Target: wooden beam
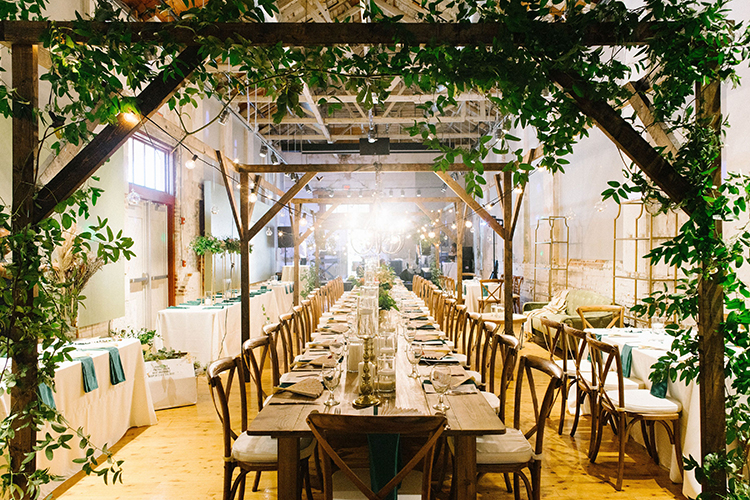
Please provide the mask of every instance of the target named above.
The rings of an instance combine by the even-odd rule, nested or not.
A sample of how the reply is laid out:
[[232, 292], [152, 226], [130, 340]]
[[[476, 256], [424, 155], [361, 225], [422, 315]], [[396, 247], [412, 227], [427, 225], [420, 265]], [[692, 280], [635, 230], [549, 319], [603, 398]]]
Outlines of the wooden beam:
[[154, 114], [179, 88], [187, 77], [204, 59], [200, 47], [189, 47], [180, 54], [167, 69], [155, 77], [136, 99], [136, 103], [141, 116], [132, 122], [122, 115], [118, 117], [118, 123], [106, 127], [88, 144], [47, 184], [40, 191], [37, 198], [38, 207], [34, 218], [35, 223], [51, 214], [56, 205], [70, 196], [121, 146], [139, 129], [143, 121]]
[[[215, 23], [196, 30], [168, 22], [143, 22], [55, 21], [53, 25], [77, 43], [91, 43], [95, 40], [106, 45], [108, 38], [99, 35], [111, 31], [128, 31], [132, 43], [151, 41], [157, 44], [165, 40], [189, 47], [199, 46], [203, 37], [210, 36], [222, 42], [240, 37], [251, 42], [255, 46], [272, 46], [277, 45], [302, 47], [309, 46], [355, 45], [391, 45], [395, 42], [408, 43], [414, 46], [423, 44], [450, 46], [491, 46], [497, 37], [515, 37], [521, 46], [525, 41], [523, 35], [511, 33], [505, 22], [461, 23], [254, 23]], [[574, 34], [585, 46], [614, 45], [637, 45], [645, 43], [659, 31], [670, 29], [670, 23], [643, 22], [636, 25], [631, 33], [623, 33], [621, 27], [609, 22], [593, 23], [582, 36], [578, 36], [578, 28], [562, 22], [537, 21], [529, 28], [548, 39], [566, 39]], [[0, 42], [38, 44], [53, 23], [46, 21], [3, 21], [0, 27]], [[93, 37], [81, 34], [88, 31], [96, 33]]]
[[[262, 173], [285, 173], [294, 172], [299, 173], [312, 171], [321, 173], [340, 172], [435, 172], [435, 163], [359, 163], [353, 164], [327, 163], [325, 164], [282, 164], [278, 165], [268, 164], [236, 164], [234, 168], [239, 172]], [[508, 163], [484, 163], [484, 172], [493, 172], [502, 171], [507, 167]], [[463, 163], [454, 163], [447, 170], [451, 172], [464, 172], [472, 170]]]
[[243, 235], [242, 231], [243, 231], [242, 223], [237, 208], [234, 193], [233, 181], [229, 178], [221, 151], [217, 150], [215, 152], [217, 160], [219, 164], [227, 194], [232, 214], [240, 239], [242, 239]]
[[318, 229], [320, 229], [319, 225], [323, 223], [333, 212], [340, 204], [340, 202], [335, 202], [323, 212], [319, 214], [315, 220], [310, 226], [304, 234], [299, 237], [299, 241], [301, 242], [307, 239], [311, 235], [314, 230], [314, 226], [318, 225]]
[[306, 204], [330, 204], [336, 202], [346, 205], [349, 204], [367, 204], [390, 203], [452, 203], [460, 200], [460, 198], [454, 197], [387, 197], [381, 197], [375, 198], [371, 197], [354, 197], [350, 198], [346, 197], [320, 198], [296, 198], [292, 200], [293, 203]]
[[[259, 174], [254, 177], [252, 189], [249, 191], [257, 196], [260, 188], [260, 180], [261, 176]], [[249, 210], [248, 220], [251, 221], [255, 206], [257, 205], [257, 201], [256, 203], [250, 203]]]
[[306, 172], [304, 176], [271, 207], [252, 227], [249, 231], [249, 241], [260, 232], [265, 226], [269, 222], [274, 218], [279, 211], [293, 199], [296, 194], [300, 191], [313, 179], [317, 172]]
[[466, 193], [465, 189], [461, 186], [447, 173], [438, 171], [434, 173], [445, 182], [446, 185], [458, 195], [461, 200], [465, 203], [481, 218], [500, 236], [504, 238], [504, 229], [479, 203], [475, 201], [473, 197]]
[[[670, 163], [643, 138], [614, 108], [604, 101], [595, 101], [579, 94], [581, 88], [586, 89], [586, 83], [568, 74], [557, 71], [552, 71], [551, 76], [574, 100], [581, 111], [595, 121], [600, 129], [661, 189], [675, 202], [681, 202], [694, 188], [688, 179], [679, 174]], [[575, 85], [579, 92], [572, 90]]]
[[[37, 117], [39, 90], [37, 45], [13, 45], [11, 54], [13, 95], [12, 140], [12, 196], [11, 227], [14, 234], [20, 234], [28, 229], [33, 221], [36, 161], [39, 142], [38, 132], [39, 126]], [[9, 321], [9, 341], [13, 342], [12, 359], [12, 373], [17, 378], [9, 390], [11, 402], [9, 414], [14, 416], [9, 443], [10, 472], [14, 486], [25, 492], [28, 485], [28, 478], [36, 469], [36, 460], [26, 460], [33, 453], [37, 434], [30, 411], [38, 400], [37, 392], [39, 383], [37, 341], [33, 337], [35, 330], [26, 331], [25, 323], [36, 320], [19, 312], [13, 307]], [[3, 287], [10, 287], [11, 291], [5, 290], [19, 308], [33, 306], [34, 294], [22, 273], [25, 267], [32, 265], [39, 250], [28, 237], [24, 246], [14, 253], [13, 261], [21, 270], [15, 273], [15, 285], [11, 286], [10, 280], [3, 282]]]
[[291, 228], [294, 246], [293, 258], [294, 262], [293, 277], [294, 284], [293, 297], [293, 305], [296, 306], [300, 304], [300, 255], [298, 238], [299, 228], [299, 218], [300, 206], [295, 204], [290, 208]]
[[[439, 96], [448, 97], [448, 92], [438, 92], [427, 94], [403, 94], [407, 87], [401, 87], [398, 93], [388, 95], [385, 99], [378, 101], [382, 104], [406, 103], [413, 104], [424, 104], [428, 102], [435, 102]], [[469, 92], [454, 95], [453, 99], [458, 102], [475, 101], [486, 100], [490, 97], [502, 97], [501, 93], [497, 91], [492, 91], [487, 93]], [[332, 95], [326, 94], [318, 94], [312, 96], [316, 103], [325, 98], [330, 102], [338, 102], [347, 104], [356, 102], [357, 96], [353, 94]], [[255, 103], [271, 104], [276, 102], [272, 96], [265, 95], [252, 98]]]
[[[726, 382], [725, 363], [725, 342], [722, 325], [724, 321], [724, 289], [720, 284], [724, 279], [724, 275], [714, 272], [699, 282], [698, 323], [698, 332], [700, 415], [701, 453], [702, 458], [711, 453], [722, 457], [726, 452], [726, 421], [725, 386]], [[715, 80], [704, 86], [699, 84], [696, 88], [698, 119], [703, 121], [720, 136], [722, 130], [721, 97], [721, 81]], [[717, 467], [713, 472], [702, 484], [703, 497], [714, 500], [726, 497], [726, 471]], [[721, 154], [714, 162], [713, 183], [716, 190], [722, 183]], [[704, 274], [717, 267], [712, 256], [701, 256]], [[715, 237], [722, 238], [723, 225], [721, 220], [715, 220]]]
[[241, 341], [243, 343], [250, 338], [250, 297], [249, 293], [250, 281], [249, 275], [250, 263], [250, 234], [249, 227], [251, 219], [249, 197], [249, 173], [240, 173], [240, 205], [241, 227], [240, 235], [241, 245], [240, 255], [241, 259], [240, 265], [241, 281]]
[[674, 138], [667, 130], [663, 122], [656, 122], [653, 108], [643, 93], [639, 92], [633, 82], [629, 82], [624, 86], [631, 94], [629, 102], [657, 146], [664, 148], [665, 152], [671, 153], [672, 157], [675, 158], [679, 149]]
[[320, 111], [317, 101], [313, 97], [308, 85], [305, 81], [303, 84], [303, 98], [308, 103], [319, 128], [329, 144], [334, 141], [333, 140], [327, 125]]
[[[504, 331], [505, 335], [514, 336], [513, 323], [513, 237], [512, 232], [506, 224], [504, 234], [504, 284], [503, 288], [504, 296]], [[507, 171], [502, 173], [503, 181], [503, 190], [508, 197], [507, 202], [503, 203], [503, 218], [505, 225], [512, 217], [512, 211], [513, 209], [511, 195], [513, 190], [512, 179], [513, 172]]]

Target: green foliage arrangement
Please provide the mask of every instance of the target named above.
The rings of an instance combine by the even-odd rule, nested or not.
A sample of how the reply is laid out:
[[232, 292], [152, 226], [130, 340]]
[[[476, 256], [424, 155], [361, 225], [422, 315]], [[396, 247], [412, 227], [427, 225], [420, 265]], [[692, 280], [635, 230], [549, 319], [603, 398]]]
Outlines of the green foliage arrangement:
[[[138, 112], [133, 95], [155, 78], [183, 73], [178, 55], [184, 48], [173, 39], [173, 32], [192, 32], [207, 62], [191, 72], [188, 82], [168, 103], [179, 116], [203, 97], [219, 97], [227, 106], [249, 86], [274, 98], [276, 124], [289, 114], [303, 115], [300, 96], [306, 83], [315, 88], [350, 91], [365, 111], [387, 98], [394, 79], [399, 78], [415, 92], [431, 96], [438, 86], [447, 90], [420, 106], [424, 116], [409, 131], [439, 153], [435, 167], [444, 171], [457, 160], [472, 168], [465, 176], [466, 190], [481, 198], [485, 184], [483, 161], [491, 152], [512, 159], [514, 185], [526, 183], [532, 168], [511, 129], [532, 128], [544, 149], [539, 167], [562, 173], [578, 138], [587, 136], [593, 119], [580, 110], [589, 103], [604, 103], [619, 111], [633, 95], [621, 84], [642, 73], [653, 90], [652, 103], [656, 119], [686, 139], [676, 155], [656, 150], [694, 188], [680, 199], [670, 199], [638, 170], [630, 169], [627, 183], [613, 181], [605, 195], [619, 201], [631, 190], [639, 190], [646, 199], [660, 201], [665, 208], [685, 210], [691, 218], [676, 237], [651, 253], [651, 260], [679, 266], [686, 277], [674, 291], [655, 292], [637, 311], [642, 314], [673, 315], [679, 320], [668, 326], [678, 358], [664, 357], [653, 378], [696, 378], [699, 340], [694, 332], [680, 324], [708, 322], [700, 299], [705, 289], [723, 294], [729, 315], [720, 327], [728, 358], [726, 374], [733, 383], [727, 395], [727, 440], [738, 444], [731, 452], [710, 454], [699, 465], [695, 456], [687, 460], [708, 487], [723, 474], [729, 475], [729, 499], [748, 498], [747, 461], [750, 411], [745, 400], [750, 393], [750, 312], [744, 304], [750, 293], [736, 272], [745, 263], [750, 236], [743, 226], [732, 240], [722, 237], [721, 224], [746, 216], [748, 179], [730, 175], [722, 181], [719, 158], [723, 123], [708, 123], [693, 105], [695, 87], [715, 81], [738, 83], [735, 67], [748, 57], [748, 36], [745, 27], [728, 19], [727, 0], [645, 0], [640, 8], [629, 10], [623, 2], [566, 1], [564, 19], [550, 0], [455, 0], [446, 5], [437, 0], [423, 0], [420, 21], [436, 23], [500, 22], [492, 45], [409, 44], [410, 33], [397, 29], [401, 16], [389, 17], [373, 2], [365, 3], [364, 20], [394, 25], [394, 43], [364, 51], [349, 46], [312, 47], [256, 46], [239, 36], [222, 40], [210, 34], [213, 22], [262, 22], [280, 12], [274, 0], [212, 0], [192, 4], [159, 33], [158, 41], [135, 40], [123, 21], [125, 14], [105, 4], [94, 15], [104, 29], [80, 22], [72, 29], [53, 24], [44, 34], [43, 45], [50, 50], [51, 69], [43, 77], [51, 89], [51, 99], [38, 113], [47, 137], [60, 134], [54, 149], [90, 139], [86, 122], [114, 123], [122, 112]], [[28, 332], [15, 340], [52, 345], [64, 324], [54, 303], [52, 288], [40, 274], [43, 258], [60, 238], [60, 221], [49, 219], [31, 230], [12, 235], [13, 264], [9, 267], [17, 292], [3, 294], [6, 310], [0, 312], [3, 331]], [[467, 90], [485, 94], [502, 123], [471, 147], [454, 147], [440, 140], [436, 122], [458, 104], [456, 97]], [[603, 22], [614, 39], [629, 40], [646, 23], [650, 23], [648, 39], [627, 55], [632, 71], [618, 50], [586, 42]], [[0, 1], [1, 19], [41, 19], [47, 0]], [[3, 423], [1, 438], [8, 436], [31, 411], [38, 422], [58, 418], [37, 405]], [[103, 232], [106, 221], [95, 230], [109, 245], [103, 252], [115, 260], [127, 248], [109, 232]], [[8, 118], [15, 108], [12, 89], [0, 82], [0, 112]], [[59, 359], [52, 356], [41, 361], [44, 380], [49, 380]], [[62, 225], [70, 222], [72, 206], [86, 202], [78, 197], [62, 208]], [[38, 285], [48, 286], [27, 310], [32, 288]], [[2, 485], [10, 488], [18, 484], [6, 465]], [[317, 103], [331, 110], [342, 107], [334, 98]], [[41, 470], [32, 476], [33, 485], [51, 479]], [[46, 440], [39, 449], [49, 450], [67, 443]], [[218, 72], [219, 61], [228, 62], [235, 74]], [[88, 37], [90, 44], [74, 43], [78, 37]], [[62, 126], [52, 116], [66, 117]], [[636, 124], [636, 116], [623, 117]], [[186, 130], [185, 136], [202, 130]]]
[[222, 241], [210, 235], [208, 236], [202, 236], [198, 235], [190, 244], [191, 249], [199, 256], [203, 256], [208, 253], [219, 254], [223, 252], [223, 248]]
[[391, 291], [395, 282], [395, 273], [391, 267], [385, 264], [382, 264], [376, 269], [375, 276], [379, 283], [378, 298], [379, 309], [387, 311], [393, 309], [398, 310], [395, 299], [391, 296]]
[[319, 268], [316, 262], [312, 261], [309, 265], [309, 267], [306, 271], [302, 273], [300, 278], [301, 286], [300, 294], [303, 298], [307, 298], [312, 291], [320, 286], [320, 281]]

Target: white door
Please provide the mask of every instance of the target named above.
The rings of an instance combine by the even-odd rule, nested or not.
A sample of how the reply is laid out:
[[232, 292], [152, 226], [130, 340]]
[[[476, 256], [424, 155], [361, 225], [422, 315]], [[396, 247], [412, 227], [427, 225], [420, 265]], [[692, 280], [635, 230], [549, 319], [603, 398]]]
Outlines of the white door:
[[134, 329], [146, 328], [151, 329], [156, 327], [156, 313], [168, 306], [168, 262], [167, 206], [142, 200], [138, 205], [128, 206], [126, 221], [125, 234], [134, 240], [133, 252], [137, 255], [127, 263], [127, 275], [129, 288], [126, 300], [126, 319], [129, 326]]

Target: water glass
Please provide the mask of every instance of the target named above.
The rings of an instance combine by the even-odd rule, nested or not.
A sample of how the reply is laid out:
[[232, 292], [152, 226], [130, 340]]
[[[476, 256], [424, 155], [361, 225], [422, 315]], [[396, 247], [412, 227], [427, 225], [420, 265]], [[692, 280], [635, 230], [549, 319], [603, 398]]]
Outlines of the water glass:
[[430, 376], [430, 380], [434, 389], [438, 394], [438, 402], [432, 407], [442, 414], [451, 407], [443, 401], [444, 395], [450, 387], [451, 383], [451, 370], [449, 366], [443, 365], [435, 365], [432, 370]]
[[423, 349], [422, 345], [415, 343], [410, 343], [407, 352], [407, 358], [409, 362], [412, 366], [412, 370], [408, 377], [418, 379], [420, 375], [417, 367], [423, 356]]
[[324, 369], [321, 374], [324, 386], [329, 392], [329, 398], [324, 403], [324, 405], [329, 407], [338, 405], [341, 402], [336, 401], [334, 397], [334, 391], [338, 386], [340, 381], [341, 375], [340, 367], [337, 363], [336, 366]]

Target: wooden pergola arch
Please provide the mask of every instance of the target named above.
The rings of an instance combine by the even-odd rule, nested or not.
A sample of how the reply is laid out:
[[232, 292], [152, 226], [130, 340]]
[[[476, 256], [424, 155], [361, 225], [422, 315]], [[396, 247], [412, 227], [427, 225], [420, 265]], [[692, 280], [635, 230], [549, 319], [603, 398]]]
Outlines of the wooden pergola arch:
[[[17, 231], [50, 215], [58, 202], [69, 197], [150, 117], [175, 93], [192, 71], [204, 62], [194, 32], [178, 28], [170, 23], [136, 23], [123, 23], [133, 35], [133, 40], [154, 40], [156, 45], [165, 32], [186, 47], [173, 63], [182, 70], [158, 75], [135, 99], [142, 116], [135, 124], [121, 116], [116, 124], [107, 126], [37, 192], [34, 173], [38, 144], [38, 124], [35, 114], [20, 109], [13, 115], [13, 186], [12, 227]], [[238, 35], [256, 45], [274, 45], [300, 46], [393, 44], [394, 37], [412, 44], [455, 45], [491, 45], [497, 33], [508, 33], [503, 23], [461, 24], [457, 23], [429, 24], [422, 23], [362, 24], [270, 23], [264, 24], [220, 23], [205, 28], [205, 32], [223, 41]], [[724, 340], [718, 325], [723, 321], [723, 291], [715, 278], [703, 281], [700, 288], [699, 329], [701, 447], [703, 455], [725, 451]], [[607, 101], [591, 99], [573, 90], [586, 87], [577, 75], [556, 71], [549, 76], [568, 93], [583, 113], [595, 121], [601, 130], [658, 186], [674, 201], [681, 203], [692, 189], [690, 183], [628, 122]], [[51, 25], [47, 22], [3, 21], [0, 25], [0, 42], [12, 45], [13, 88], [30, 109], [38, 109], [38, 45], [45, 30]], [[585, 45], [637, 45], [645, 43], [654, 32], [654, 23], [641, 23], [625, 38], [618, 38], [612, 23], [599, 23], [590, 27], [583, 39]], [[30, 368], [11, 392], [13, 408], [24, 407], [36, 398], [36, 347], [14, 356], [14, 363]], [[718, 130], [721, 122], [721, 98], [719, 81], [696, 88], [699, 113]], [[33, 471], [33, 461], [21, 466], [23, 454], [31, 451], [36, 439], [34, 430], [27, 427], [18, 431], [11, 443], [11, 463], [15, 470]], [[722, 472], [703, 485], [707, 498], [717, 498], [727, 489]], [[562, 22], [550, 23], [539, 22], [537, 29], [547, 32], [549, 40], [571, 29]], [[293, 191], [307, 183], [314, 174], [307, 172], [299, 183], [278, 201], [285, 204], [294, 197]], [[73, 23], [56, 22], [57, 27], [71, 27], [71, 38], [78, 43], [88, 43], [87, 38], [72, 32]], [[248, 196], [248, 172], [241, 172], [243, 200]], [[240, 219], [248, 222], [251, 206], [240, 207]], [[250, 263], [246, 250], [242, 257], [243, 281]], [[243, 324], [249, 319], [249, 306], [243, 294]], [[89, 21], [89, 29], [107, 29], [107, 24]], [[721, 169], [716, 169], [715, 185], [721, 183]], [[241, 233], [246, 244], [253, 229]]]

